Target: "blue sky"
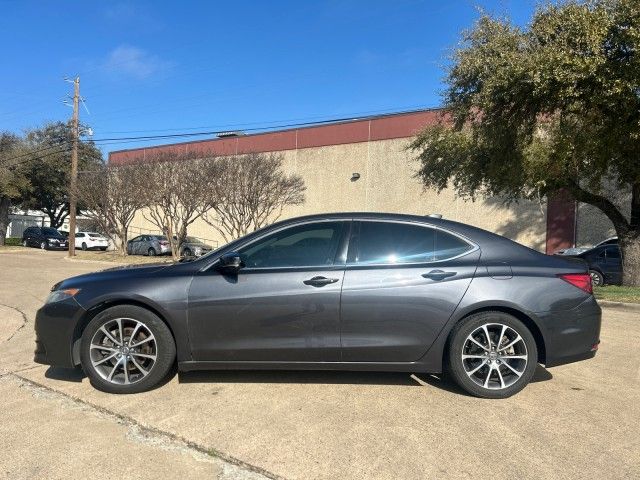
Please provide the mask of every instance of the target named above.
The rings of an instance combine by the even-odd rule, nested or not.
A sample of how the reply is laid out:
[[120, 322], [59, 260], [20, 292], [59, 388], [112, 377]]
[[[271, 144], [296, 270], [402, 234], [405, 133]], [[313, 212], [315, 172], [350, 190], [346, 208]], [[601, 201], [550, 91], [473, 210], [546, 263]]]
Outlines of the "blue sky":
[[[81, 75], [81, 91], [91, 113], [81, 110], [81, 121], [93, 127], [95, 139], [206, 130], [239, 129], [437, 106], [448, 53], [455, 47], [462, 29], [470, 27], [478, 15], [478, 9], [510, 17], [517, 23], [527, 23], [534, 8], [535, 0], [463, 0], [263, 1], [254, 1], [60, 2], [26, 1], [1, 3], [0, 36], [3, 47], [0, 83], [0, 130], [20, 131], [40, 125], [46, 120], [67, 120], [71, 110], [61, 102], [72, 91], [64, 76]], [[114, 143], [102, 146], [104, 152], [163, 142]]]

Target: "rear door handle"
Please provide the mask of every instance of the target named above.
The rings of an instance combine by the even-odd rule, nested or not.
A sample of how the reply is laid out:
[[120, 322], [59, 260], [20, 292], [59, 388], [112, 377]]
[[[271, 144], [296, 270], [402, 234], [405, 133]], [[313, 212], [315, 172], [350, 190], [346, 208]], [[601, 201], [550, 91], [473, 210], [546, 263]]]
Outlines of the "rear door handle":
[[337, 282], [339, 280], [336, 278], [329, 278], [321, 276], [317, 276], [307, 280], [302, 281], [305, 285], [309, 285], [317, 287], [320, 287]]
[[449, 277], [456, 275], [457, 272], [448, 272], [441, 270], [433, 270], [429, 272], [422, 274], [422, 277], [431, 279], [436, 280], [442, 280]]

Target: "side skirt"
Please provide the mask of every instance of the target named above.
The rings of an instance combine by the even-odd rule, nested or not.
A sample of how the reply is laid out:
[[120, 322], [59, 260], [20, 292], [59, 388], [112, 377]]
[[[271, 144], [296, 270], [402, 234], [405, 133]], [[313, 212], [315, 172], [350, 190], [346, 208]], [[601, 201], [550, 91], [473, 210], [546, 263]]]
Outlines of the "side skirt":
[[308, 362], [242, 361], [186, 361], [177, 363], [180, 371], [206, 370], [328, 370], [351, 371], [374, 371], [399, 372], [442, 373], [429, 367], [427, 363], [421, 362], [390, 362], [380, 363], [358, 362]]

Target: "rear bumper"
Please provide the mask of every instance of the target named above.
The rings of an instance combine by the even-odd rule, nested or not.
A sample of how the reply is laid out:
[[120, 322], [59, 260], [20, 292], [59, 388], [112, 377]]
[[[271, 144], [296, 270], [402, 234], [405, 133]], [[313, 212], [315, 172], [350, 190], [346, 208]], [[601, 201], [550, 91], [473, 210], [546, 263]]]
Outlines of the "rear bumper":
[[38, 310], [35, 321], [36, 347], [33, 358], [36, 363], [64, 367], [74, 367], [76, 363], [73, 354], [73, 341], [77, 325], [86, 311], [73, 299], [68, 299], [64, 301], [47, 304]]
[[546, 356], [545, 367], [552, 367], [587, 359], [594, 357], [600, 340], [601, 316], [601, 310], [594, 297], [590, 296], [581, 304], [570, 310], [539, 313], [537, 315], [541, 325], [545, 343]]

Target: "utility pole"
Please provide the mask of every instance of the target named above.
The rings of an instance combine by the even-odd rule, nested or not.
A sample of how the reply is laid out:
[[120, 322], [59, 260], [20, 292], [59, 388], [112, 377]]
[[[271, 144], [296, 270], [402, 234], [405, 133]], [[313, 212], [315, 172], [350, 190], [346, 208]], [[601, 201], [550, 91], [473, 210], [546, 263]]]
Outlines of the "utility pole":
[[80, 79], [77, 75], [73, 81], [74, 87], [73, 106], [72, 129], [72, 146], [71, 169], [69, 192], [69, 242], [68, 253], [69, 257], [75, 256], [76, 211], [77, 209], [77, 187], [78, 165], [78, 149], [79, 127], [79, 111], [80, 89]]

